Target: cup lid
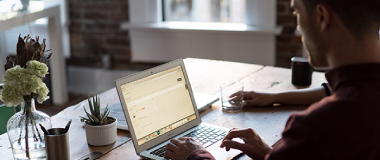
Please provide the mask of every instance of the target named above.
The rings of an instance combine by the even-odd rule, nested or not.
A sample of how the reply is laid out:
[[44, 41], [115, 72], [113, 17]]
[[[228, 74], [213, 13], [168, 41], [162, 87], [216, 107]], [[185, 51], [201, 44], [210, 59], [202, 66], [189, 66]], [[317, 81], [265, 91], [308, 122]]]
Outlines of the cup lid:
[[291, 60], [293, 62], [307, 62], [308, 64], [309, 60], [308, 57], [292, 57]]

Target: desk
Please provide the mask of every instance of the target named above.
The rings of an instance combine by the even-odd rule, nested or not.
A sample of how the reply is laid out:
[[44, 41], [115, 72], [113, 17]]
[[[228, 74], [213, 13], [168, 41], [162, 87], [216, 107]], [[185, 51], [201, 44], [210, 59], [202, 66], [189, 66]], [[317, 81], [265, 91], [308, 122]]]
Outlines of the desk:
[[[49, 19], [48, 26], [49, 34], [49, 38], [46, 38], [50, 43], [53, 55], [50, 59], [50, 66], [49, 71], [51, 75], [52, 93], [53, 103], [56, 105], [62, 105], [68, 101], [68, 97], [66, 77], [66, 70], [64, 58], [63, 54], [62, 39], [62, 32], [60, 16], [60, 8], [58, 4], [54, 6], [47, 7], [42, 10], [33, 12], [28, 11], [22, 12], [18, 12], [15, 16], [8, 19], [0, 19], [0, 32], [4, 31], [13, 27], [19, 26], [36, 20], [41, 18], [48, 17]], [[4, 74], [3, 63], [2, 57], [0, 56], [0, 76]], [[42, 42], [42, 39], [46, 37], [40, 37], [40, 42]], [[16, 42], [18, 37], [14, 37], [14, 39]], [[22, 37], [27, 35], [21, 35]], [[3, 54], [0, 51], [0, 55]]]
[[[298, 89], [291, 84], [291, 70], [289, 69], [267, 66], [221, 61], [187, 58], [185, 64], [193, 90], [196, 92], [215, 95], [219, 95], [219, 82], [226, 80], [239, 80], [245, 83], [245, 90], [252, 90], [266, 92], [275, 92]], [[223, 113], [219, 102], [217, 102], [209, 108], [199, 114], [202, 116], [202, 121], [208, 123], [229, 128], [237, 127], [238, 128], [245, 128], [249, 127], [255, 129], [270, 145], [279, 140], [287, 119], [292, 112], [305, 109], [307, 107], [293, 106], [281, 106], [265, 108], [245, 108], [242, 112], [234, 113]], [[86, 101], [83, 101], [78, 104], [70, 107], [52, 117], [53, 127], [64, 127], [69, 119], [73, 120], [69, 133], [70, 141], [70, 151], [72, 160], [75, 160], [85, 155], [103, 148], [99, 147], [88, 146], [86, 142], [84, 129], [82, 128], [83, 124], [79, 119], [79, 115], [84, 115], [83, 107], [88, 105]], [[116, 147], [99, 159], [139, 159], [135, 152], [131, 139], [119, 146], [114, 145], [105, 146], [109, 148]], [[0, 156], [5, 160], [12, 159], [12, 153], [9, 147], [8, 135], [4, 134], [0, 136]], [[113, 88], [100, 94], [101, 105], [112, 104], [119, 101], [116, 90], [117, 89]], [[318, 72], [314, 72], [311, 87], [317, 87], [326, 81], [323, 73]], [[128, 132], [118, 130], [118, 139], [125, 137], [130, 137]]]

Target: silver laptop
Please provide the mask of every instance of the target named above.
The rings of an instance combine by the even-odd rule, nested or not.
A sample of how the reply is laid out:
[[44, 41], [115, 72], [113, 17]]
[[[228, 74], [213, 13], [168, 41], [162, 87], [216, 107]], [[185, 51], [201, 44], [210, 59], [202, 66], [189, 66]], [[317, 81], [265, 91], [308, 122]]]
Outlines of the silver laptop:
[[163, 154], [166, 149], [166, 144], [173, 138], [178, 138], [186, 136], [190, 136], [199, 141], [218, 159], [230, 159], [242, 152], [235, 150], [231, 150], [227, 152], [219, 147], [222, 139], [228, 133], [229, 129], [216, 126], [209, 124], [201, 123], [201, 118], [197, 109], [191, 86], [189, 82], [183, 60], [179, 59], [148, 70], [143, 71], [133, 75], [116, 80], [116, 87], [127, 122], [136, 152], [140, 156], [152, 159], [164, 159]]

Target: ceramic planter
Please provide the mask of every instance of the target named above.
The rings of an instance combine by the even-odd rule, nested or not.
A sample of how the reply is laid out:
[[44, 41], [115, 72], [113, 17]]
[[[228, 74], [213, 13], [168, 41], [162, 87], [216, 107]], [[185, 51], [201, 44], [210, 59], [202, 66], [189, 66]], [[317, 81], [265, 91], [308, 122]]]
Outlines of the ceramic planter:
[[98, 146], [102, 146], [111, 144], [115, 142], [117, 138], [117, 120], [115, 117], [111, 117], [115, 119], [115, 120], [113, 123], [105, 125], [91, 125], [85, 124], [86, 137], [88, 145]]

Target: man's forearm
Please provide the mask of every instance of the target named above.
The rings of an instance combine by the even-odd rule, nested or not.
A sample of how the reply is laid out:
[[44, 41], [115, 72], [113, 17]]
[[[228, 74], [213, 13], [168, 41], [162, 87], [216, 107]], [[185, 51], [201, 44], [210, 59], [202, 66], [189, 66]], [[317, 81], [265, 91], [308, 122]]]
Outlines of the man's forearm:
[[326, 94], [324, 87], [320, 86], [322, 87], [312, 88], [310, 88], [297, 90], [285, 92], [278, 93], [274, 95], [275, 97], [275, 103], [278, 103], [290, 105], [309, 105], [320, 100], [327, 95]]

